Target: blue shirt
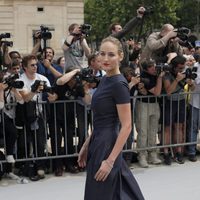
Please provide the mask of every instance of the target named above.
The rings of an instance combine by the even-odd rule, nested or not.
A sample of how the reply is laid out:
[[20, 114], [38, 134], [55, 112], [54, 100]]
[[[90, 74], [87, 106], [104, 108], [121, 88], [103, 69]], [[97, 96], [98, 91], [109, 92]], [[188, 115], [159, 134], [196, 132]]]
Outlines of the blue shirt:
[[[49, 81], [51, 85], [53, 85], [55, 81], [55, 78], [51, 71], [44, 66], [43, 63], [39, 62], [37, 64], [37, 73], [38, 73], [45, 76]], [[54, 68], [55, 69], [62, 74], [63, 74], [63, 70], [62, 67], [53, 63], [51, 64]]]

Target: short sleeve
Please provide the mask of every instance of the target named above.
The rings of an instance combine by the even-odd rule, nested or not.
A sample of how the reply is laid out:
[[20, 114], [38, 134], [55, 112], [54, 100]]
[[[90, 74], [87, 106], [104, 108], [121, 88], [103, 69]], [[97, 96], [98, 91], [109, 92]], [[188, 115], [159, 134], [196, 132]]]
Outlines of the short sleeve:
[[130, 95], [129, 88], [127, 83], [123, 81], [119, 81], [121, 82], [118, 82], [114, 85], [113, 90], [113, 97], [116, 104], [121, 104], [130, 103]]

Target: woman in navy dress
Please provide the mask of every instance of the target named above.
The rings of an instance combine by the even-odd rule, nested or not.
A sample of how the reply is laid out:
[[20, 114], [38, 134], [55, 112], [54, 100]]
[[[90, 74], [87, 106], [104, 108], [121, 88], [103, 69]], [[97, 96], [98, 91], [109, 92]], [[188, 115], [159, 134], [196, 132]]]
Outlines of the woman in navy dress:
[[102, 68], [106, 71], [106, 75], [102, 79], [96, 91], [93, 96], [91, 106], [93, 113], [93, 132], [86, 140], [79, 154], [78, 162], [80, 167], [85, 167], [87, 162], [87, 173], [84, 200], [145, 200], [136, 181], [122, 157], [122, 150], [131, 131], [131, 112], [129, 90], [127, 82], [124, 77], [120, 73], [119, 68], [120, 62], [123, 58], [122, 47], [120, 42], [116, 38], [108, 37], [102, 41], [100, 49], [100, 57]]

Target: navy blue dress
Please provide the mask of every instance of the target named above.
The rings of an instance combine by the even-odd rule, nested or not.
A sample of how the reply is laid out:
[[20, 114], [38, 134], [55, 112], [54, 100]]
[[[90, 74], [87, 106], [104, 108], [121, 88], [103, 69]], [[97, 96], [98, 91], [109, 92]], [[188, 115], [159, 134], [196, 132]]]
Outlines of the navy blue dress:
[[107, 178], [104, 182], [98, 182], [93, 178], [100, 167], [103, 160], [107, 159], [112, 150], [118, 136], [119, 132], [119, 120], [117, 111], [116, 104], [122, 104], [129, 103], [130, 99], [128, 85], [124, 77], [121, 74], [110, 77], [104, 76], [101, 81], [96, 91], [93, 96], [92, 101], [91, 107], [93, 111], [93, 122], [94, 128], [92, 136], [90, 142], [88, 152], [87, 169], [87, 173], [85, 189], [85, 200], [145, 200], [136, 181], [128, 167], [122, 157], [122, 154], [119, 155], [115, 162], [112, 170]]

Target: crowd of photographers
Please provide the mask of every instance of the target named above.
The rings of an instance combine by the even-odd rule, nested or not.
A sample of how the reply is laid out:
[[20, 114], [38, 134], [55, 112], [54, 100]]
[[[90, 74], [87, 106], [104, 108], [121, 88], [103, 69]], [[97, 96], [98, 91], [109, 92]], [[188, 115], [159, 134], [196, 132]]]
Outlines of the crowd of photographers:
[[[33, 181], [39, 180], [45, 177], [45, 171], [47, 167], [47, 161], [42, 159], [33, 159], [35, 158], [48, 156], [47, 142], [50, 137], [51, 156], [57, 156], [78, 153], [88, 133], [89, 123], [92, 128], [92, 114], [89, 107], [92, 96], [101, 78], [106, 73], [101, 68], [101, 62], [96, 52], [89, 47], [86, 37], [91, 29], [91, 25], [70, 24], [67, 36], [62, 46], [63, 56], [54, 61], [55, 52], [52, 48], [46, 46], [46, 41], [52, 37], [48, 27], [41, 26], [41, 30], [34, 34], [35, 45], [31, 53], [23, 56], [18, 51], [9, 51], [13, 44], [4, 39], [10, 38], [10, 33], [0, 34], [0, 63], [1, 69], [0, 76], [0, 107], [1, 111], [0, 136], [3, 146], [6, 161], [4, 173], [8, 174], [12, 173], [14, 162], [19, 175], [27, 176]], [[140, 150], [137, 158], [140, 166], [145, 168], [152, 164], [160, 164], [163, 160], [166, 165], [171, 165], [173, 159], [180, 164], [184, 164], [184, 155], [186, 154], [190, 161], [196, 161], [196, 145], [198, 132], [200, 101], [199, 97], [200, 71], [199, 65], [200, 61], [200, 54], [197, 42], [189, 40], [190, 30], [186, 28], [176, 29], [170, 24], [165, 24], [159, 32], [153, 32], [148, 38], [143, 49], [140, 42], [132, 38], [126, 39], [127, 34], [142, 23], [144, 16], [149, 13], [143, 6], [137, 10], [137, 16], [129, 21], [123, 29], [119, 23], [115, 23], [110, 26], [110, 34], [121, 41], [124, 53], [124, 58], [121, 63], [121, 71], [129, 83], [133, 118], [137, 132], [137, 146]], [[61, 158], [53, 159], [53, 170], [56, 176], [62, 176], [64, 169], [74, 174], [81, 170], [77, 165], [77, 157]], [[129, 165], [133, 161], [133, 155], [127, 152], [123, 155]], [[132, 129], [126, 148], [131, 149], [134, 141]], [[164, 145], [162, 159], [158, 150], [154, 148], [159, 141], [160, 145]], [[176, 146], [169, 149], [170, 144], [182, 144], [186, 142], [193, 143], [187, 146]], [[15, 162], [15, 158], [19, 159], [34, 158], [27, 162]], [[78, 137], [78, 145], [74, 149], [74, 136]], [[84, 67], [84, 61], [87, 57], [88, 67]], [[45, 44], [41, 50], [41, 42]], [[193, 92], [190, 96], [187, 92]]]

